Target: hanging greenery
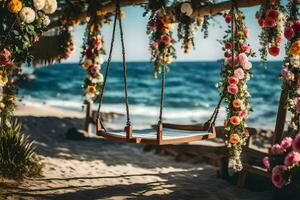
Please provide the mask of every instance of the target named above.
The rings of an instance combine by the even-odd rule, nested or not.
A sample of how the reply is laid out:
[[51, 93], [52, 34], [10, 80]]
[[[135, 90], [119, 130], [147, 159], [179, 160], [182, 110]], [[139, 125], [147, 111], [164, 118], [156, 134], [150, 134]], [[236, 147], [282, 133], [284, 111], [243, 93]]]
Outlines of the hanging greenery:
[[261, 58], [263, 63], [267, 62], [267, 58], [268, 54], [275, 57], [279, 55], [280, 53], [280, 46], [282, 42], [283, 37], [283, 33], [285, 18], [285, 14], [284, 16], [285, 11], [284, 7], [280, 5], [280, 0], [267, 0], [261, 7], [259, 11], [256, 14], [256, 18], [258, 22], [258, 23], [262, 29], [262, 31], [259, 37], [260, 37], [260, 43], [261, 47], [259, 51], [260, 51]]
[[[16, 104], [16, 97], [17, 89], [13, 81], [14, 76], [18, 75], [22, 63], [26, 62], [30, 63], [32, 59], [29, 49], [34, 42], [38, 41], [40, 36], [46, 29], [50, 22], [50, 20], [47, 14], [53, 14], [58, 6], [56, 0], [30, 0], [26, 1], [14, 0], [4, 0], [0, 2], [0, 80], [0, 114], [1, 122], [0, 126], [1, 132], [0, 131], [1, 137], [8, 139], [8, 135], [4, 134], [9, 133], [10, 141], [19, 141], [17, 142], [9, 142], [0, 148], [6, 150], [12, 149], [12, 145], [25, 145], [29, 142], [23, 139], [20, 135], [16, 124], [13, 123], [12, 115]], [[30, 162], [31, 156], [23, 156], [22, 159], [15, 163], [16, 169], [15, 174], [22, 174], [22, 168], [33, 169], [31, 166], [23, 163], [35, 163], [32, 159]], [[10, 160], [14, 160], [14, 157], [20, 155], [9, 154]], [[7, 166], [2, 162], [1, 167], [9, 168], [9, 162]], [[32, 151], [32, 146], [27, 147]], [[16, 154], [21, 153], [17, 150]], [[2, 157], [5, 154], [1, 154]]]
[[91, 17], [88, 23], [85, 35], [85, 40], [83, 46], [81, 62], [83, 67], [86, 71], [87, 75], [84, 81], [84, 85], [83, 86], [85, 95], [87, 100], [97, 100], [102, 91], [103, 77], [100, 71], [103, 63], [103, 56], [105, 53], [104, 46], [104, 42], [101, 33], [102, 24], [101, 19], [97, 16], [93, 16], [95, 17]]
[[164, 8], [162, 8], [152, 13], [149, 19], [147, 27], [147, 33], [150, 38], [150, 43], [151, 59], [154, 63], [155, 68], [154, 71], [154, 78], [161, 72], [162, 68], [165, 64], [168, 65], [172, 63], [174, 58], [176, 58], [176, 54], [174, 46], [175, 41], [172, 36], [173, 21], [174, 21], [173, 15], [168, 14]]
[[245, 17], [243, 13], [237, 9], [233, 9], [229, 13], [224, 15], [226, 23], [228, 23], [228, 30], [226, 30], [224, 38], [219, 42], [222, 44], [225, 58], [222, 64], [221, 80], [218, 86], [223, 89], [222, 96], [223, 94], [227, 105], [226, 108], [227, 116], [224, 124], [224, 128], [227, 140], [226, 144], [229, 150], [229, 158], [234, 170], [239, 171], [242, 169], [241, 157], [242, 147], [245, 143], [248, 135], [246, 119], [251, 108], [249, 102], [249, 95], [247, 83], [251, 76], [251, 69], [252, 65], [247, 58], [255, 55], [247, 43], [247, 39], [249, 36], [249, 30], [244, 23]]
[[61, 20], [61, 24], [62, 26], [60, 27], [61, 31], [60, 44], [60, 49], [61, 51], [60, 56], [58, 59], [59, 63], [62, 59], [68, 59], [74, 51], [75, 49], [74, 43], [72, 35], [73, 29], [74, 26], [80, 24], [81, 20], [80, 20], [78, 15], [76, 15], [82, 11], [82, 7], [77, 5], [72, 4], [71, 2], [67, 1], [63, 8], [63, 12], [64, 14]]
[[176, 18], [179, 20], [177, 33], [178, 39], [182, 44], [182, 46], [180, 46], [184, 49], [184, 53], [188, 53], [189, 51], [192, 47], [195, 48], [194, 36], [196, 32], [198, 27], [197, 26], [198, 24], [196, 19], [195, 18], [191, 18], [191, 14], [193, 13], [193, 9], [191, 4], [189, 3], [183, 3], [177, 8], [181, 10], [176, 12], [177, 13], [178, 13]]

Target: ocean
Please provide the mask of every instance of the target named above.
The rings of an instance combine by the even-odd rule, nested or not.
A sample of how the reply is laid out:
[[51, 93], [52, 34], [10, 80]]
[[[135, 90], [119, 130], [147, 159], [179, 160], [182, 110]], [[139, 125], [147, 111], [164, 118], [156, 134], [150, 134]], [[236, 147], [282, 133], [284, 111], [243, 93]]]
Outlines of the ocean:
[[[170, 66], [170, 70], [166, 75], [165, 103], [164, 116], [166, 121], [186, 123], [197, 122], [203, 122], [207, 120], [213, 111], [219, 97], [219, 92], [215, 85], [219, 81], [220, 65], [218, 62], [175, 62]], [[83, 80], [85, 76], [85, 72], [79, 64], [75, 63], [69, 63], [67, 64], [59, 64], [35, 69], [31, 72], [36, 76], [35, 80], [19, 84], [19, 98], [24, 102], [31, 104], [42, 104], [74, 110], [82, 110], [83, 103], [84, 99], [82, 87]], [[254, 111], [248, 117], [248, 125], [252, 127], [270, 128], [274, 128], [281, 86], [281, 82], [279, 78], [282, 62], [269, 62], [267, 67], [261, 66], [259, 62], [253, 62], [253, 71], [254, 75], [249, 82], [249, 89], [251, 96], [250, 102]], [[128, 62], [127, 65], [128, 72], [129, 96], [130, 112], [134, 123], [138, 123], [140, 128], [141, 127], [156, 123], [159, 111], [160, 91], [160, 79], [153, 79], [153, 65], [149, 62]], [[122, 67], [121, 63], [116, 62], [112, 64], [104, 96], [104, 100], [103, 111], [110, 112], [125, 113], [122, 71]], [[222, 124], [225, 116], [223, 103], [217, 126]]]

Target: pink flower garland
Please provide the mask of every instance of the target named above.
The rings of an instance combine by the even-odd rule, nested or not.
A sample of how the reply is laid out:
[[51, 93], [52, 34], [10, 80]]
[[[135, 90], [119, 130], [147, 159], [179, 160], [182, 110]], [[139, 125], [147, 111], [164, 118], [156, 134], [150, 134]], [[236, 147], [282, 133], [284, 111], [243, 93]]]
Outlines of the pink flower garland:
[[[225, 22], [230, 24], [232, 20], [235, 20], [236, 30], [233, 36], [230, 34], [226, 35], [224, 41], [224, 70], [222, 73], [222, 80], [219, 85], [226, 89], [224, 93], [227, 104], [227, 118], [225, 121], [225, 132], [228, 138], [227, 145], [229, 149], [230, 161], [234, 170], [238, 171], [242, 169], [241, 158], [241, 154], [242, 146], [249, 135], [247, 130], [247, 126], [245, 121], [248, 115], [250, 107], [248, 100], [249, 96], [247, 89], [247, 82], [250, 77], [250, 70], [252, 65], [248, 57], [254, 55], [248, 43], [246, 43], [249, 36], [249, 30], [244, 23], [244, 14], [237, 9], [233, 19], [231, 13], [226, 15], [225, 16]], [[232, 37], [234, 37], [234, 42], [232, 41]]]

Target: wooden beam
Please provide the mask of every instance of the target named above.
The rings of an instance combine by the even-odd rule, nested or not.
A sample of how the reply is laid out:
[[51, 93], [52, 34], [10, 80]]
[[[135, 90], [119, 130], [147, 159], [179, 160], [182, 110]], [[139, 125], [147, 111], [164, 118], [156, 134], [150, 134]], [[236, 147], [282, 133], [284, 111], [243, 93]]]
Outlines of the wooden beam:
[[[232, 1], [226, 1], [219, 3], [213, 4], [209, 6], [202, 7], [198, 9], [193, 11], [192, 17], [202, 17], [212, 15], [228, 10], [230, 10], [232, 6]], [[239, 8], [243, 8], [255, 6], [263, 4], [266, 0], [236, 0], [236, 3]], [[122, 7], [138, 5], [143, 4], [149, 2], [146, 0], [120, 0], [120, 6]], [[108, 13], [112, 13], [115, 11], [116, 7], [115, 3], [110, 3], [100, 8]], [[48, 27], [50, 28], [54, 28], [54, 27], [59, 25], [58, 21], [53, 21], [55, 22]], [[79, 14], [79, 17], [83, 19], [86, 17], [86, 12]], [[56, 16], [63, 13], [59, 12], [61, 13], [55, 14], [52, 16]], [[174, 9], [174, 7], [169, 7], [170, 10]]]
[[[214, 15], [218, 13], [223, 11], [230, 10], [232, 6], [232, 1], [224, 1], [226, 2], [222, 2], [200, 8], [194, 11], [192, 15], [194, 17], [201, 17], [209, 15]], [[237, 0], [236, 3], [239, 8], [247, 7], [251, 7], [263, 4], [266, 0]], [[147, 3], [147, 0], [120, 0], [120, 6], [123, 7], [132, 5], [136, 4], [140, 4]], [[103, 7], [103, 10], [105, 10], [108, 12], [114, 12], [115, 10], [115, 5], [114, 3], [110, 3]], [[170, 8], [168, 9], [172, 9], [174, 8]]]
[[[194, 17], [202, 17], [212, 15], [228, 10], [230, 10], [232, 6], [232, 1], [226, 1], [224, 2], [218, 3], [208, 6], [200, 8], [194, 11], [192, 15]], [[238, 0], [236, 1], [237, 7], [242, 8], [251, 7], [263, 4], [264, 2], [265, 4], [265, 0]]]

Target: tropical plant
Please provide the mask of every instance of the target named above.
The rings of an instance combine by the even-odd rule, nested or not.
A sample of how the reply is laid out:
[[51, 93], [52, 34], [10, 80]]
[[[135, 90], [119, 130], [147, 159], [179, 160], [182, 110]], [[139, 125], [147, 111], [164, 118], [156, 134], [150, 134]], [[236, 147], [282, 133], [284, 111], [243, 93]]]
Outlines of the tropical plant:
[[16, 120], [12, 123], [11, 127], [5, 130], [0, 130], [0, 175], [5, 177], [16, 178], [20, 178], [24, 176], [30, 176], [39, 175], [41, 171], [41, 164], [39, 164], [39, 160], [37, 156], [34, 151], [35, 150], [33, 142], [29, 140], [29, 138], [20, 132], [21, 126]]

